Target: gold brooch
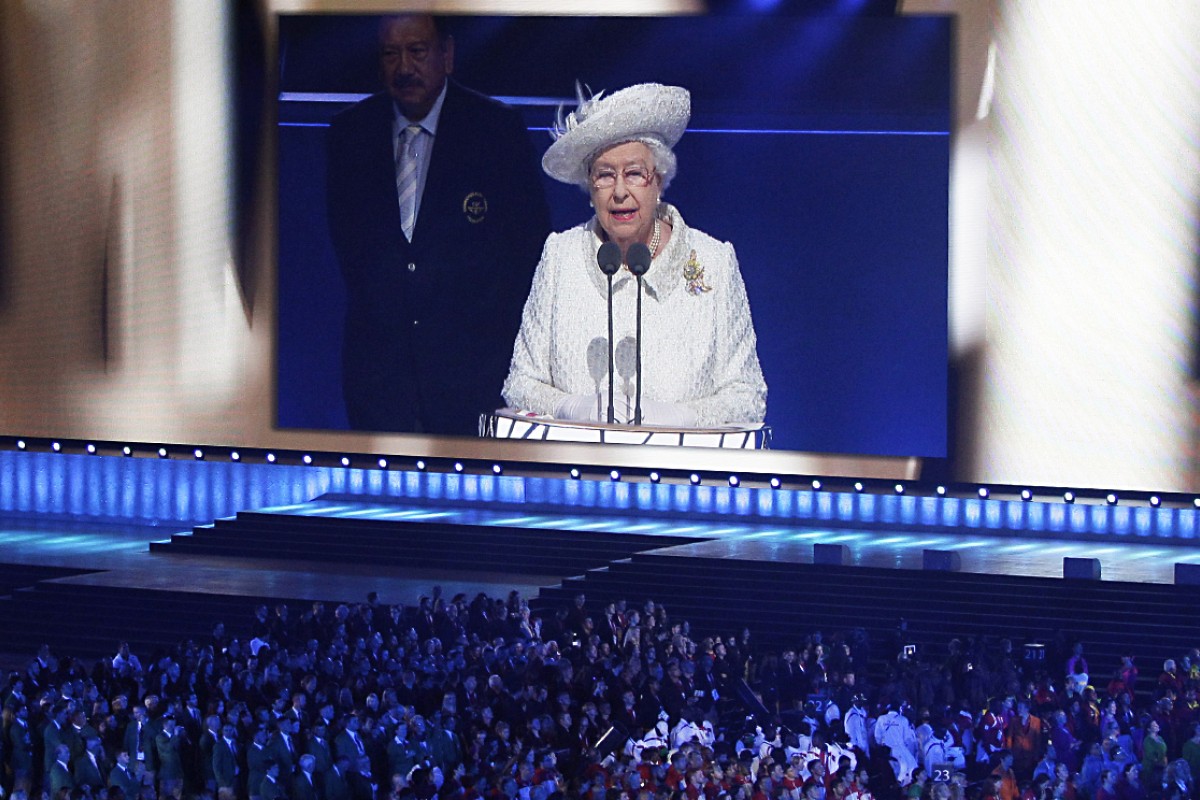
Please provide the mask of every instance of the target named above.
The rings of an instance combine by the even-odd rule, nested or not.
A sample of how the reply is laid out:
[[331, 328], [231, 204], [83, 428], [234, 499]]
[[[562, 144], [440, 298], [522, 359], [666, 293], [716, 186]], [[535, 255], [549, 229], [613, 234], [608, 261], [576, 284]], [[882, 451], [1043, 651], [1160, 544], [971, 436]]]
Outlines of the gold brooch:
[[690, 293], [696, 295], [711, 291], [712, 287], [706, 284], [704, 278], [704, 268], [698, 261], [695, 249], [693, 249], [690, 254], [689, 259], [683, 271], [683, 276], [687, 283], [686, 290]]

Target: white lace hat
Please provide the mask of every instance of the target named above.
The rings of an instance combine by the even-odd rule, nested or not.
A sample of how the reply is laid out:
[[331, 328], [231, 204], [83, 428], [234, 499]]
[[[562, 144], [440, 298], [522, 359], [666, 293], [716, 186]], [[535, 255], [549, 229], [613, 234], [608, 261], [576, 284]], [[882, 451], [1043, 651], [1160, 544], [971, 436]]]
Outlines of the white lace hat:
[[690, 117], [690, 94], [686, 89], [652, 83], [631, 86], [606, 96], [601, 92], [586, 100], [581, 95], [579, 106], [563, 119], [560, 111], [559, 119], [551, 133], [556, 138], [541, 160], [544, 171], [555, 180], [578, 185], [586, 183], [589, 162], [601, 151], [616, 144], [647, 138], [656, 138], [671, 149], [682, 137]]

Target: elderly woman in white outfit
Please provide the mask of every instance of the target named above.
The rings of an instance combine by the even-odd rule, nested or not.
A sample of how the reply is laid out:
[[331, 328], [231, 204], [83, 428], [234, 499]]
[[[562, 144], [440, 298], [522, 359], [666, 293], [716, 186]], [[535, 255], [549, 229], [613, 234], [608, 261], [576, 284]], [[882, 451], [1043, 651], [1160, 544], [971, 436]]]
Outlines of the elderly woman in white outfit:
[[[606, 419], [608, 385], [607, 278], [596, 265], [600, 245], [613, 241], [623, 254], [637, 241], [648, 246], [653, 259], [644, 279], [642, 342], [644, 424], [704, 428], [761, 422], [765, 415], [766, 387], [756, 353], [756, 339], [744, 285], [732, 246], [688, 227], [676, 209], [660, 200], [677, 167], [672, 148], [682, 136], [690, 116], [690, 95], [683, 88], [644, 84], [585, 101], [556, 128], [556, 139], [543, 158], [543, 169], [554, 179], [579, 185], [588, 192], [596, 215], [586, 223], [548, 238], [527, 301], [503, 395], [510, 408], [572, 421], [600, 421]], [[632, 362], [637, 282], [626, 268], [614, 276], [614, 328], [618, 422], [632, 421], [636, 387]]]

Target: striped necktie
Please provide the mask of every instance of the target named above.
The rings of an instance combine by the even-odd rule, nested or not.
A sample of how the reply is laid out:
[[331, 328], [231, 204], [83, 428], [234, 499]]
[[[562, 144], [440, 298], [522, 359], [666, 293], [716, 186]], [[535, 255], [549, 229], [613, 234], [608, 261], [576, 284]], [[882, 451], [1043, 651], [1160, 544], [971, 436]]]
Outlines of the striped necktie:
[[418, 162], [416, 150], [416, 140], [423, 130], [420, 125], [412, 124], [406, 127], [402, 133], [397, 155], [397, 185], [402, 227], [405, 235], [411, 242], [415, 225], [417, 205], [418, 177]]

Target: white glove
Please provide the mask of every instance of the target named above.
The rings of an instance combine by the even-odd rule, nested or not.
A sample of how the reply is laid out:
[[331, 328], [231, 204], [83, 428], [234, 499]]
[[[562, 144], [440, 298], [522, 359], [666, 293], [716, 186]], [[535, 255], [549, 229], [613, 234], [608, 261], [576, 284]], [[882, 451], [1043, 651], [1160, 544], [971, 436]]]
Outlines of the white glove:
[[599, 422], [602, 418], [598, 395], [592, 394], [579, 394], [566, 396], [556, 409], [553, 416], [557, 419], [579, 422]]
[[690, 407], [680, 404], [642, 399], [642, 424], [669, 427], [687, 428], [695, 427], [697, 419], [696, 414]]

